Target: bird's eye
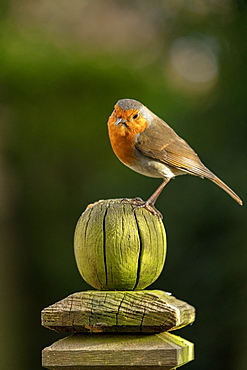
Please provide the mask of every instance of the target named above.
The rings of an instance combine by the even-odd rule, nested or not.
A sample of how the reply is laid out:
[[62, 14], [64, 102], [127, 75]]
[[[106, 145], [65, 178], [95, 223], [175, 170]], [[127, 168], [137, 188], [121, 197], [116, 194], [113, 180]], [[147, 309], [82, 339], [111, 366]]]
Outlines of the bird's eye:
[[138, 118], [138, 114], [136, 114], [131, 118], [136, 119]]

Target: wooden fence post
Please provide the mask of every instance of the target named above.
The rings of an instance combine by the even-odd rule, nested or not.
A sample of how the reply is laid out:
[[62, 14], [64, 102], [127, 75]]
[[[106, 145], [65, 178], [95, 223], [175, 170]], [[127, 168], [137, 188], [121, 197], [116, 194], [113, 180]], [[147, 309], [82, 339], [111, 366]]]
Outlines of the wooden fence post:
[[76, 226], [74, 243], [77, 266], [83, 278], [97, 290], [85, 291], [72, 294], [66, 298], [42, 310], [42, 325], [57, 332], [72, 332], [73, 334], [54, 343], [42, 351], [42, 364], [44, 368], [56, 370], [111, 369], [131, 370], [152, 369], [174, 369], [194, 359], [193, 343], [170, 333], [169, 331], [178, 329], [193, 322], [195, 318], [195, 309], [187, 303], [177, 299], [170, 294], [160, 290], [143, 290], [156, 280], [163, 268], [166, 252], [166, 236], [164, 226], [160, 217], [152, 214], [145, 209], [134, 209], [128, 201], [121, 199], [99, 201], [89, 206], [81, 216]]

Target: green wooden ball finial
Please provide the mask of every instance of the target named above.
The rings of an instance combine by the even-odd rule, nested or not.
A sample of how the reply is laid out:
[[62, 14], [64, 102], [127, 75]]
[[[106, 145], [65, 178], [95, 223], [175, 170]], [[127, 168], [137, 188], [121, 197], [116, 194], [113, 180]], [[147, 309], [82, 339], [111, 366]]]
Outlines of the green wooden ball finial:
[[98, 290], [128, 290], [143, 289], [151, 284], [159, 277], [164, 265], [166, 253], [166, 235], [164, 226], [160, 217], [151, 213], [144, 208], [136, 209], [127, 201], [123, 199], [111, 199], [100, 201], [88, 206], [81, 216], [76, 226], [74, 240], [74, 247], [76, 262], [80, 273], [86, 282]]

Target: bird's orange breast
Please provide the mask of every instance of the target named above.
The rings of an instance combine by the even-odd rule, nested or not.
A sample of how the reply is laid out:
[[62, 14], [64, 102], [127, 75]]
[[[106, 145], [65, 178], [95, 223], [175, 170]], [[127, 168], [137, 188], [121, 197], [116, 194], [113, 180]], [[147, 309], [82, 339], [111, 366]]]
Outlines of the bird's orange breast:
[[116, 125], [116, 116], [113, 112], [108, 121], [108, 128], [109, 136], [112, 148], [115, 154], [121, 161], [127, 165], [131, 165], [132, 162], [136, 159], [134, 149], [136, 137], [137, 134], [143, 132], [146, 128], [148, 124], [144, 119], [140, 117], [137, 122], [129, 120], [126, 125], [122, 124], [120, 125]]

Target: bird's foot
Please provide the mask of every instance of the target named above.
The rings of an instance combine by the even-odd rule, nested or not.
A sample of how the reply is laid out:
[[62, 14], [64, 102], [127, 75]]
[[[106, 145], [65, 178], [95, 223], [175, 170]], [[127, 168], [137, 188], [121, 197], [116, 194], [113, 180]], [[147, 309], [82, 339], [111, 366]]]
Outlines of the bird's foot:
[[128, 198], [124, 198], [123, 201], [125, 201], [129, 203], [134, 206], [134, 210], [141, 208], [145, 208], [146, 209], [154, 215], [156, 215], [161, 218], [163, 218], [162, 214], [161, 214], [151, 202], [147, 201], [143, 201], [141, 198], [137, 197], [133, 199]]

